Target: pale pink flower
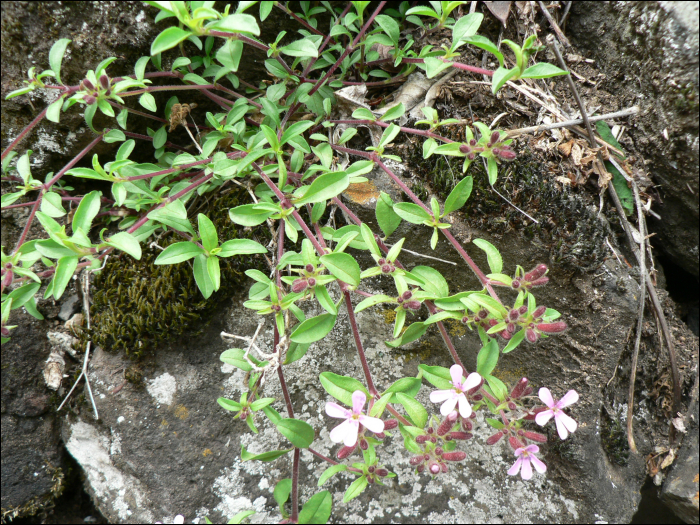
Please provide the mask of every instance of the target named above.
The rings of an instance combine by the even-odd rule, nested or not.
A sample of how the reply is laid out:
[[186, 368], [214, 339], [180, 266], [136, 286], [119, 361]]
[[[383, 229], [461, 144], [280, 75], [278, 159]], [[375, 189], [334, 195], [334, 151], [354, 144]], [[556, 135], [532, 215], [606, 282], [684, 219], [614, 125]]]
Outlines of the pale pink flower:
[[345, 419], [345, 421], [331, 431], [330, 434], [331, 441], [335, 443], [343, 442], [345, 446], [351, 447], [356, 445], [359, 429], [359, 425], [361, 424], [373, 433], [381, 433], [384, 429], [384, 422], [380, 419], [361, 414], [366, 401], [366, 396], [363, 392], [358, 390], [352, 394], [353, 408], [349, 410], [333, 402], [326, 403], [326, 413], [331, 417]]
[[562, 411], [562, 409], [578, 401], [579, 397], [578, 393], [574, 390], [569, 390], [559, 401], [555, 402], [549, 389], [542, 387], [539, 391], [539, 397], [543, 403], [549, 407], [549, 409], [538, 413], [535, 418], [537, 425], [544, 426], [554, 416], [559, 437], [563, 440], [567, 438], [570, 432], [574, 432], [577, 428], [577, 422]]
[[523, 448], [519, 448], [515, 450], [515, 453], [518, 458], [513, 466], [508, 470], [508, 474], [512, 476], [517, 475], [521, 470], [521, 476], [523, 480], [529, 480], [532, 476], [532, 465], [534, 465], [537, 471], [542, 474], [546, 472], [547, 467], [541, 460], [534, 455], [539, 452], [539, 446], [531, 444]]
[[462, 367], [456, 364], [450, 368], [450, 373], [452, 380], [453, 388], [448, 390], [439, 390], [433, 391], [430, 395], [431, 402], [436, 403], [443, 403], [441, 407], [440, 411], [443, 416], [449, 415], [455, 408], [459, 404], [459, 412], [462, 417], [466, 418], [470, 416], [472, 412], [471, 407], [466, 397], [465, 393], [479, 385], [482, 380], [481, 376], [475, 372], [470, 374], [467, 379], [463, 382], [462, 371]]

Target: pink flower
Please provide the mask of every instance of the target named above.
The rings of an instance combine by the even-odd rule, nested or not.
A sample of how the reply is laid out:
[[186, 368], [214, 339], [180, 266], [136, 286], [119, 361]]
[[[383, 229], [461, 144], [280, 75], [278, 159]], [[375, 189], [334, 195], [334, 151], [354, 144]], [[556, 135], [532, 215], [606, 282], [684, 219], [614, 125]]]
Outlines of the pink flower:
[[512, 476], [517, 475], [520, 471], [522, 466], [521, 476], [523, 480], [529, 480], [532, 476], [532, 468], [531, 463], [534, 464], [536, 470], [542, 474], [546, 471], [546, 465], [538, 458], [534, 454], [539, 453], [539, 447], [536, 445], [529, 445], [525, 447], [516, 449], [515, 453], [518, 458], [513, 466], [508, 470], [508, 474]]
[[549, 407], [549, 409], [538, 413], [535, 418], [537, 425], [544, 426], [554, 416], [558, 433], [562, 441], [568, 437], [569, 432], [573, 432], [577, 429], [577, 425], [576, 421], [562, 411], [562, 409], [578, 401], [579, 396], [575, 390], [569, 390], [560, 400], [555, 403], [553, 398], [549, 389], [542, 387], [539, 391], [539, 396], [542, 402]]
[[345, 446], [352, 447], [356, 444], [359, 430], [359, 425], [361, 424], [373, 433], [381, 433], [384, 429], [384, 422], [380, 419], [367, 416], [361, 413], [366, 401], [366, 396], [363, 392], [358, 390], [352, 393], [353, 409], [349, 410], [333, 402], [326, 403], [326, 413], [331, 417], [345, 419], [345, 421], [331, 431], [330, 436], [331, 440], [335, 443], [343, 442]]
[[452, 380], [453, 388], [448, 390], [439, 390], [433, 391], [430, 395], [431, 402], [436, 403], [443, 403], [441, 407], [440, 411], [443, 416], [447, 416], [454, 410], [456, 405], [459, 404], [459, 412], [462, 417], [466, 418], [470, 416], [472, 412], [471, 407], [464, 393], [478, 386], [482, 380], [481, 376], [475, 372], [470, 374], [466, 380], [462, 382], [462, 367], [456, 364], [450, 368], [450, 373]]

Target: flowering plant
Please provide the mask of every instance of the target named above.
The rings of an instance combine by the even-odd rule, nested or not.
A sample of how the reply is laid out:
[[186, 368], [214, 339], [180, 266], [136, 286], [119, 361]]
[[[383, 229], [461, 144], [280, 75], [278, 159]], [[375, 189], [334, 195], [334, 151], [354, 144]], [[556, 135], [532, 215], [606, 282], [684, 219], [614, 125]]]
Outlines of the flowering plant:
[[[438, 11], [413, 8], [402, 23], [423, 25], [419, 16], [435, 17], [439, 23], [431, 29], [450, 28], [452, 41], [448, 49], [416, 48], [412, 39], [399, 46], [404, 30], [381, 1], [368, 17], [366, 1], [312, 8], [302, 1], [300, 14], [276, 2], [260, 2], [260, 20], [264, 21], [275, 6], [302, 22], [301, 38], [288, 44], [261, 42], [258, 22], [246, 11], [256, 2], [240, 2], [235, 12], [215, 10], [213, 2], [145, 2], [160, 11], [156, 20], [175, 19], [179, 25], [165, 28], [152, 43], [151, 55], [136, 62], [133, 75], [111, 79], [106, 70], [115, 57], [104, 61], [75, 86], [64, 85], [59, 72], [69, 40], [59, 40], [48, 55], [51, 69], [37, 75], [32, 67], [26, 86], [10, 94], [9, 98], [37, 89], [55, 89], [60, 96], [40, 115], [58, 123], [61, 113], [79, 106], [96, 139], [63, 169], [38, 181], [31, 172], [30, 149], [18, 158], [15, 149], [27, 129], [2, 153], [3, 171], [16, 190], [2, 196], [2, 208], [32, 207], [29, 219], [13, 252], [2, 255], [2, 342], [11, 335], [10, 312], [22, 306], [40, 319], [34, 297], [46, 279], [45, 297], [60, 298], [76, 270], [98, 270], [106, 257], [116, 249], [140, 260], [143, 244], [168, 233], [183, 239], [161, 250], [155, 265], [191, 264], [196, 284], [204, 299], [221, 289], [221, 258], [264, 253], [270, 262], [269, 275], [255, 269], [245, 272], [253, 281], [245, 306], [271, 322], [274, 332], [272, 352], [264, 353], [250, 336], [248, 349], [230, 348], [220, 359], [247, 372], [248, 391], [237, 401], [220, 397], [219, 404], [257, 432], [252, 413], [261, 411], [293, 446], [256, 455], [242, 449], [243, 460], [270, 461], [293, 452], [292, 480], [282, 480], [276, 493], [284, 519], [293, 523], [325, 522], [331, 514], [331, 493], [319, 491], [300, 508], [298, 498], [299, 451], [305, 449], [330, 464], [318, 485], [341, 471], [357, 477], [345, 491], [344, 503], [395, 475], [380, 462], [381, 443], [397, 428], [417, 473], [447, 473], [449, 462], [463, 461], [467, 455], [456, 446], [471, 437], [478, 411], [494, 415], [485, 422], [497, 431], [486, 443], [493, 445], [506, 435], [518, 459], [509, 472], [530, 479], [532, 465], [543, 474], [546, 467], [535, 455], [547, 437], [524, 427], [532, 420], [542, 426], [553, 416], [562, 440], [577, 426], [562, 410], [578, 399], [574, 390], [555, 403], [548, 389], [539, 390], [546, 408], [535, 406], [526, 377], [510, 388], [493, 374], [501, 354], [567, 329], [558, 311], [537, 305], [532, 289], [549, 281], [545, 264], [526, 272], [517, 265], [512, 277], [504, 272], [501, 252], [484, 238], [472, 242], [486, 253], [490, 272], [484, 273], [450, 231], [449, 215], [463, 207], [472, 192], [473, 176], [463, 176], [442, 204], [435, 198], [423, 203], [388, 164], [402, 159], [386, 152], [400, 132], [425, 138], [423, 154], [464, 157], [464, 173], [478, 156], [486, 163], [489, 183], [494, 184], [501, 163], [514, 160], [517, 155], [505, 133], [477, 122], [465, 129], [466, 141], [458, 143], [436, 133], [451, 121], [440, 121], [432, 108], [422, 108], [429, 130], [396, 125], [406, 112], [403, 102], [377, 111], [358, 107], [351, 120], [334, 119], [335, 89], [354, 84], [353, 77], [368, 85], [403, 81], [418, 68], [430, 79], [451, 67], [493, 77], [493, 91], [518, 78], [544, 78], [565, 73], [548, 64], [525, 67], [535, 49], [533, 36], [521, 47], [511, 42], [517, 65], [509, 71], [497, 46], [476, 34], [484, 15], [472, 13], [455, 20], [448, 16], [460, 2], [442, 3]], [[336, 456], [340, 462], [357, 453], [363, 460], [347, 465], [314, 451], [315, 428], [295, 416], [283, 368], [301, 358], [333, 329], [343, 307], [348, 316], [364, 380], [323, 371], [318, 379], [327, 393], [351, 410], [329, 400], [325, 413], [344, 421], [330, 432], [331, 442], [343, 443]], [[396, 313], [390, 348], [414, 343], [436, 325], [454, 364], [449, 368], [420, 364], [417, 377], [405, 377], [384, 388], [375, 385], [354, 315], [381, 304], [391, 304]], [[426, 265], [409, 270], [399, 261], [405, 238], [388, 247], [385, 243], [403, 221], [429, 227], [433, 250], [442, 234], [480, 281], [478, 290], [451, 290], [440, 272]], [[219, 239], [216, 225], [206, 213], [189, 216], [195, 197], [220, 191], [235, 184], [250, 188], [251, 202], [229, 209], [229, 219], [244, 228], [267, 224], [273, 233], [271, 247], [249, 239]], [[379, 231], [373, 231], [339, 197], [376, 167], [402, 190], [408, 202], [397, 202], [382, 192], [375, 207]], [[482, 345], [474, 372], [464, 367], [444, 324], [454, 319], [477, 333]], [[274, 82], [254, 86], [236, 76], [245, 45], [267, 52], [265, 66]], [[181, 102], [175, 95], [159, 110], [153, 92], [168, 91], [199, 93], [218, 108], [197, 125], [194, 117], [199, 104]], [[453, 61], [465, 43], [493, 52], [501, 66], [494, 72]], [[101, 181], [112, 189], [108, 196], [97, 190], [75, 198], [64, 183], [67, 176]], [[104, 164], [94, 153], [90, 167], [75, 167], [101, 141], [122, 143], [114, 159]], [[274, 372], [280, 380], [288, 418], [272, 407], [276, 399], [261, 397], [266, 381]], [[363, 149], [349, 147], [359, 124], [382, 132], [377, 144]], [[441, 404], [440, 415], [430, 413], [416, 398], [424, 379], [436, 388], [429, 400]], [[155, 163], [139, 163], [129, 159], [137, 141], [152, 144]], [[391, 296], [363, 291], [363, 281], [381, 277], [397, 290]], [[128, 129], [127, 118], [132, 112], [153, 120], [155, 128], [140, 134]], [[200, 55], [176, 57], [169, 71], [163, 69], [163, 53], [182, 48], [187, 41]], [[314, 16], [327, 11], [333, 21], [329, 34], [320, 33]], [[333, 214], [339, 208], [351, 224], [338, 228], [322, 222]], [[50, 238], [26, 241], [35, 217]], [[302, 300], [315, 299], [325, 313], [307, 318]], [[173, 142], [178, 129], [185, 128], [196, 150]], [[97, 131], [96, 112], [115, 119], [116, 126]], [[354, 254], [368, 251], [376, 265], [362, 269]], [[345, 154], [359, 160], [340, 167], [333, 155]], [[157, 77], [172, 78], [179, 86], [153, 86]], [[372, 45], [389, 46], [391, 58], [382, 58]], [[425, 306], [430, 315], [423, 321], [408, 322]], [[399, 70], [394, 77], [377, 66], [390, 62]], [[134, 96], [147, 114], [125, 103]], [[516, 297], [508, 302], [497, 293], [499, 287]], [[97, 236], [91, 231], [98, 223], [104, 226]], [[283, 506], [291, 496], [291, 515]], [[55, 77], [56, 85], [45, 84], [46, 77]]]

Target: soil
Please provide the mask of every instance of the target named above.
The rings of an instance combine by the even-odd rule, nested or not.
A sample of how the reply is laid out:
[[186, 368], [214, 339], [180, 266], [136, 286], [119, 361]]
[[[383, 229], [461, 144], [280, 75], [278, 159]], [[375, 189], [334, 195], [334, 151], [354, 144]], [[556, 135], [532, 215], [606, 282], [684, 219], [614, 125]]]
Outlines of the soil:
[[[11, 342], [3, 346], [2, 395], [3, 427], [7, 417], [43, 416], [45, 432], [54, 432], [59, 423], [54, 415], [59, 398], [45, 389], [40, 375], [48, 350], [46, 331], [61, 329], [58, 315], [60, 304], [42, 300], [37, 304], [47, 319], [39, 322], [24, 312], [13, 311], [12, 324], [18, 324]], [[522, 136], [515, 140], [514, 149], [522, 153], [519, 167], [536, 164], [552, 186], [542, 190], [542, 203], [525, 202], [527, 180], [501, 177], [495, 187], [500, 193], [540, 221], [553, 215], [541, 206], [563, 202], [557, 195], [574, 194], [597, 211], [601, 202], [601, 187], [590, 166], [577, 164], [573, 156], [563, 156], [561, 146], [581, 138], [562, 130], [555, 136], [549, 132]], [[458, 73], [442, 87], [435, 106], [442, 119], [454, 118], [468, 124], [476, 120], [489, 124], [497, 120], [499, 129], [509, 130], [535, 125], [544, 114], [542, 107], [516, 91], [504, 89], [496, 98], [491, 95], [489, 86], [478, 83], [472, 74]], [[697, 361], [697, 340], [681, 319], [693, 320], [692, 307], [697, 304], [697, 287], [664, 275], [665, 261], [661, 259], [656, 266], [662, 304], [674, 331], [682, 376], [688, 377]], [[634, 92], [618, 90], [615, 80], [606, 75], [589, 56], [591, 51], [574, 48], [569, 51], [569, 65], [577, 74], [577, 87], [589, 111], [599, 114], [615, 112], [636, 104]], [[656, 392], [660, 401], [654, 417], [662, 420], [670, 416], [670, 388], [665, 356], [656, 355], [656, 328], [652, 317], [647, 317], [638, 373], [638, 389]], [[596, 270], [610, 257], [632, 262], [618, 217], [608, 197], [603, 197], [602, 210], [610, 241], [618, 253], [590, 250], [579, 257], [550, 261], [556, 271], [574, 281], [578, 272]], [[43, 523], [106, 523], [82, 489], [80, 477], [74, 472], [66, 476], [65, 491], [39, 519]], [[532, 226], [531, 221], [503, 200], [493, 198], [466, 217], [467, 224], [489, 230], [496, 238], [514, 229]], [[487, 14], [479, 32], [494, 41], [505, 39], [521, 42], [524, 34], [538, 24], [548, 27], [540, 15], [528, 15], [518, 11], [505, 30], [498, 20]], [[645, 154], [628, 131], [619, 141], [628, 157], [632, 174], [643, 189], [642, 200], [658, 201], [653, 179], [644, 162]], [[461, 161], [440, 166], [428, 163], [415, 170], [415, 185], [425, 194], [444, 198], [451, 186], [434, 175], [437, 170], [451, 173], [451, 178], [461, 173]], [[565, 79], [556, 77], [545, 82], [530, 82], [534, 86], [545, 86], [547, 101], [572, 116], [577, 111]], [[2, 213], [2, 245], [10, 249], [15, 245], [27, 215], [21, 209]], [[563, 230], [576, 229], [562, 217], [562, 225], [544, 224], [532, 237], [542, 244], [542, 253], [553, 253], [555, 241]], [[609, 390], [609, 411], [625, 402], [629, 365], [629, 355], [621, 365], [622, 371]], [[469, 47], [459, 61], [492, 69], [498, 65], [492, 56]], [[437, 32], [424, 37], [422, 42], [438, 46], [449, 41], [449, 32]], [[71, 461], [59, 446], [51, 458], [67, 472], [71, 472]], [[638, 523], [674, 522], [662, 507], [656, 507], [659, 517], [636, 518]], [[413, 140], [396, 143], [396, 154], [416, 153]], [[390, 97], [394, 89], [371, 89], [368, 98]], [[580, 290], [579, 304], [591, 304], [597, 300], [589, 291]], [[79, 362], [69, 362], [67, 382], [79, 374]], [[44, 160], [44, 166], [60, 165], [65, 156], [56, 154]], [[30, 230], [28, 239], [41, 238], [44, 231], [37, 225]], [[552, 56], [542, 52], [541, 59], [554, 63]], [[35, 517], [26, 517], [16, 522], [37, 522]], [[6, 124], [3, 116], [3, 144], [7, 137]], [[66, 291], [66, 296], [78, 292], [73, 288]], [[10, 187], [3, 181], [3, 193]], [[668, 294], [662, 290], [668, 283]], [[483, 170], [476, 177], [485, 177]], [[584, 158], [587, 149], [582, 145]], [[690, 287], [696, 292], [687, 294]]]

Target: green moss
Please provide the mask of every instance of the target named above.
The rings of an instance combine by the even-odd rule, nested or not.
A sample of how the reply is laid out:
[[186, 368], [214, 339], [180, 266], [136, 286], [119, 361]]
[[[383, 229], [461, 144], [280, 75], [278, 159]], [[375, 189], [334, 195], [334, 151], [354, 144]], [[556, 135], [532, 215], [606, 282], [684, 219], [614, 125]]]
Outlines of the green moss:
[[604, 410], [601, 416], [601, 442], [608, 458], [613, 463], [623, 466], [627, 464], [629, 456], [629, 446], [626, 433], [626, 429], [622, 421], [620, 413], [610, 415]]
[[[160, 251], [154, 248], [145, 248], [141, 260], [137, 261], [127, 255], [110, 258], [96, 281], [91, 310], [92, 328], [89, 334], [94, 344], [108, 350], [125, 350], [128, 356], [137, 357], [171, 338], [184, 334], [197, 334], [222, 302], [233, 295], [247, 279], [243, 272], [250, 268], [265, 269], [265, 259], [259, 255], [236, 256], [220, 259], [221, 275], [221, 288], [207, 300], [203, 298], [194, 280], [191, 261], [173, 265], [153, 265]], [[216, 226], [220, 242], [236, 238], [255, 238], [264, 245], [270, 240], [270, 234], [265, 226], [247, 231], [231, 222], [228, 216], [229, 208], [249, 201], [246, 189], [235, 188], [213, 200], [205, 211]], [[159, 245], [164, 248], [170, 244], [182, 241], [176, 234], [169, 234], [159, 239]]]
[[42, 518], [42, 522], [46, 519], [50, 510], [54, 508], [56, 499], [61, 496], [66, 487], [65, 474], [61, 468], [54, 467], [50, 464], [46, 464], [46, 470], [51, 476], [52, 484], [48, 492], [40, 496], [35, 496], [31, 498], [23, 504], [19, 506], [2, 510], [2, 522], [12, 521], [16, 518], [21, 518], [38, 515]]

